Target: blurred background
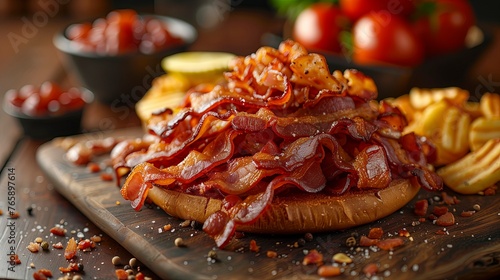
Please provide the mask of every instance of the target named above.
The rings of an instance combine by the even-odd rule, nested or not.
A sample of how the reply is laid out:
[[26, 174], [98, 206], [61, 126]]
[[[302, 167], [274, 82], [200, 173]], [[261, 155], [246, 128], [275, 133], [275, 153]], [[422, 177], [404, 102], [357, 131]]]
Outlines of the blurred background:
[[[185, 0], [181, 1], [167, 0], [145, 0], [141, 1], [127, 0], [0, 0], [0, 24], [4, 27], [0, 31], [4, 33], [9, 33], [8, 25], [14, 23], [23, 17], [36, 17], [36, 13], [53, 4], [57, 4], [58, 10], [55, 17], [71, 22], [89, 20], [104, 16], [113, 9], [132, 8], [141, 13], [152, 13], [174, 17], [187, 21], [197, 28], [199, 35], [197, 42], [191, 46], [191, 50], [218, 51], [232, 52], [238, 55], [247, 55], [254, 52], [259, 46], [268, 44], [276, 46], [286, 33], [287, 18], [277, 7], [301, 1], [288, 0]], [[440, 85], [433, 82], [426, 83], [419, 78], [412, 81], [412, 85], [417, 84], [427, 87], [456, 85], [472, 91], [499, 91], [500, 85], [500, 79], [498, 65], [500, 65], [500, 45], [498, 35], [500, 23], [500, 17], [497, 12], [500, 8], [500, 1], [492, 0], [470, 1], [476, 16], [477, 22], [485, 32], [485, 44], [474, 54], [459, 55], [440, 62], [439, 69], [433, 65], [427, 66], [418, 70], [430, 76], [443, 75], [443, 82], [448, 74], [452, 77]], [[377, 75], [380, 69], [376, 69], [375, 74], [369, 69], [362, 69], [370, 76]], [[341, 64], [333, 66], [338, 69], [347, 68], [343, 60]], [[460, 70], [462, 72], [467, 72], [465, 76], [450, 75]], [[450, 67], [440, 68], [443, 63], [449, 66], [454, 62], [458, 67]], [[391, 81], [399, 78], [384, 74]], [[380, 82], [383, 89], [388, 91], [393, 90], [382, 85], [385, 81]], [[305, 5], [314, 1], [302, 1]], [[403, 88], [404, 92], [409, 88]], [[397, 91], [401, 90], [398, 86]]]

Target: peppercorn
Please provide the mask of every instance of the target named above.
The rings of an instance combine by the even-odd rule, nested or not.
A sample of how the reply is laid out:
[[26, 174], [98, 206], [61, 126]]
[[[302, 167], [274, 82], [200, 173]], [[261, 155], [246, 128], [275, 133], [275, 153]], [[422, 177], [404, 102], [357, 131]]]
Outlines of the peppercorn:
[[304, 235], [304, 239], [309, 242], [310, 240], [311, 242], [314, 238], [312, 233], [307, 233]]
[[213, 259], [217, 259], [217, 254], [215, 250], [210, 250], [208, 254], [208, 258]]
[[304, 238], [299, 238], [297, 241], [298, 246], [302, 247], [303, 246], [307, 243], [306, 242]]
[[45, 241], [42, 241], [41, 244], [42, 249], [46, 251], [47, 250], [49, 250], [49, 243]]
[[27, 212], [29, 216], [32, 216], [33, 214], [33, 208], [34, 207], [30, 206], [27, 208]]

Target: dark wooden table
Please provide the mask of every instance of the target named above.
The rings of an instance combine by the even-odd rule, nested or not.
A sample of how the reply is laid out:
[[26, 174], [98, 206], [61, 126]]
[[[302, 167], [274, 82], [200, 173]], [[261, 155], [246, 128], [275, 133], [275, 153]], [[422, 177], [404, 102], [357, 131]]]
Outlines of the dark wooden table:
[[[61, 241], [64, 245], [69, 237], [90, 237], [96, 235], [102, 238], [97, 247], [90, 252], [79, 254], [79, 260], [84, 266], [83, 279], [115, 279], [115, 269], [123, 267], [113, 265], [111, 261], [114, 256], [119, 256], [126, 262], [133, 257], [121, 245], [106, 234], [79, 211], [65, 198], [56, 191], [52, 183], [43, 174], [35, 160], [36, 151], [43, 142], [24, 137], [22, 131], [16, 121], [2, 111], [0, 115], [0, 163], [2, 167], [0, 182], [0, 209], [3, 213], [0, 217], [0, 278], [31, 279], [34, 271], [43, 268], [51, 270], [55, 279], [64, 275], [57, 268], [68, 265], [60, 251], [52, 249], [48, 252], [31, 253], [25, 248], [38, 237], [53, 243]], [[22, 34], [26, 22], [19, 18], [0, 18], [0, 98], [8, 89], [19, 88], [26, 84], [39, 84], [47, 80], [57, 81], [63, 85], [78, 85], [78, 81], [69, 73], [63, 67], [58, 53], [52, 44], [52, 35], [72, 20], [67, 18], [55, 16], [29, 34]], [[282, 22], [271, 15], [248, 11], [240, 11], [226, 16], [218, 27], [208, 30], [200, 30], [200, 37], [196, 44], [192, 46], [192, 50], [212, 50], [233, 52], [239, 55], [245, 55], [254, 52], [261, 44], [262, 35], [268, 32], [276, 33], [280, 31]], [[470, 71], [467, 81], [467, 88], [486, 88], [491, 91], [500, 91], [500, 28], [493, 27], [493, 43]], [[86, 112], [84, 118], [84, 131], [91, 132], [111, 128], [137, 127], [141, 124], [133, 111], [126, 116], [118, 116], [107, 106], [95, 102]], [[49, 230], [60, 223], [67, 229], [66, 237], [51, 236]], [[9, 269], [8, 258], [11, 253], [18, 254], [21, 264], [13, 267], [10, 272], [5, 272]], [[8, 199], [15, 199], [12, 205], [20, 216], [14, 220], [9, 219], [8, 210]], [[20, 43], [14, 45], [8, 40], [13, 33], [24, 37]], [[156, 275], [143, 265], [140, 269], [147, 276], [158, 279]], [[111, 125], [102, 126], [102, 119], [109, 121]], [[7, 186], [14, 186], [13, 193], [8, 193]], [[456, 84], [463, 84], [461, 80]]]

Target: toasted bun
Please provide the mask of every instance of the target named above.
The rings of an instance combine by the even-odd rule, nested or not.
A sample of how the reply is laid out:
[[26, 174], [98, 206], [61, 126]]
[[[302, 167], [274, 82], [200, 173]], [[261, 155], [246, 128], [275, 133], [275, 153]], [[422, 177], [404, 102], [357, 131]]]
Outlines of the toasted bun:
[[[255, 223], [238, 227], [239, 231], [262, 233], [288, 234], [339, 230], [349, 228], [375, 221], [393, 213], [408, 203], [419, 192], [419, 187], [411, 184], [410, 180], [395, 180], [388, 187], [377, 191], [369, 191], [350, 193], [340, 196], [334, 196], [301, 192], [300, 195], [276, 195], [271, 205], [267, 210]], [[187, 220], [194, 220], [202, 223], [213, 213], [221, 209], [222, 200], [187, 194], [155, 187], [149, 191], [148, 197], [157, 205], [172, 216]]]

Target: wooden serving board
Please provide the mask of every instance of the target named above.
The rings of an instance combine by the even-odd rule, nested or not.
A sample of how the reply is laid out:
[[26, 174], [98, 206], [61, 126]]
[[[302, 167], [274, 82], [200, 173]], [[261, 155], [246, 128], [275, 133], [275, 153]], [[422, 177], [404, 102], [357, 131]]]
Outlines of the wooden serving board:
[[[235, 240], [223, 250], [216, 249], [213, 241], [201, 230], [191, 227], [182, 227], [178, 219], [171, 217], [155, 206], [151, 205], [136, 213], [120, 195], [116, 183], [102, 181], [98, 173], [91, 173], [84, 167], [74, 166], [65, 160], [64, 150], [53, 140], [41, 146], [37, 154], [37, 161], [59, 192], [75, 205], [82, 213], [163, 279], [319, 279], [316, 265], [303, 265], [302, 261], [307, 250], [315, 249], [323, 254], [325, 263], [331, 264], [333, 255], [340, 252], [346, 253], [354, 261], [350, 264], [342, 264], [342, 278], [366, 279], [363, 269], [369, 263], [377, 263], [379, 271], [376, 275], [384, 279], [488, 279], [500, 275], [500, 196], [458, 195], [449, 190], [444, 190], [451, 195], [456, 195], [461, 203], [448, 207], [456, 216], [456, 224], [447, 228], [444, 235], [435, 233], [444, 229], [428, 220], [418, 224], [418, 218], [413, 212], [413, 202], [391, 215], [376, 222], [343, 231], [315, 234], [301, 246], [294, 246], [303, 235], [275, 236], [248, 234]], [[358, 238], [369, 233], [371, 227], [381, 227], [384, 231], [384, 238], [396, 237], [402, 229], [408, 231], [411, 237], [403, 237], [406, 243], [390, 252], [371, 247], [346, 246], [345, 241], [351, 236]], [[139, 128], [106, 133], [75, 136], [76, 140], [112, 136], [140, 136], [143, 132]], [[432, 193], [422, 190], [415, 199], [429, 199], [432, 203], [429, 208], [439, 204], [440, 193]], [[460, 217], [462, 210], [471, 210], [476, 203], [482, 208], [470, 217]], [[259, 252], [249, 251], [249, 244], [253, 238], [261, 248]], [[175, 247], [174, 240], [179, 237], [183, 238], [186, 247]], [[210, 260], [207, 256], [210, 250], [216, 250], [217, 261]], [[267, 251], [277, 252], [277, 257], [271, 258], [267, 256]], [[169, 223], [173, 228], [167, 232], [162, 228]], [[105, 156], [97, 161], [106, 161]]]

